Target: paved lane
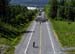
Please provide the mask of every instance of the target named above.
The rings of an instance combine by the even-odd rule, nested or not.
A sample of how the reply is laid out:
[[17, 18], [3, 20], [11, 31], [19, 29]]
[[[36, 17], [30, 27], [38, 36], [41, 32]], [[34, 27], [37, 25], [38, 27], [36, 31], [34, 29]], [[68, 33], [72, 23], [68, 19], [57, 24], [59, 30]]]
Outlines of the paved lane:
[[[40, 28], [39, 30], [40, 26], [39, 23], [37, 23], [33, 34], [32, 37], [32, 38], [29, 45], [28, 49], [26, 54], [39, 54], [39, 40], [40, 40], [39, 36], [40, 38]], [[34, 40], [35, 42], [36, 47], [38, 47], [38, 48], [33, 48], [33, 44]]]
[[[43, 24], [37, 23], [34, 31], [35, 31], [32, 36], [32, 38], [29, 44], [29, 46], [26, 54], [54, 54], [53, 47], [52, 49], [52, 44], [50, 40], [48, 32], [46, 23], [41, 23]], [[33, 43], [35, 40], [35, 46], [39, 47], [37, 48], [33, 48]]]
[[26, 33], [24, 34], [21, 41], [20, 42], [15, 48], [15, 52], [13, 53], [18, 54], [25, 54], [25, 51], [27, 51], [27, 49], [29, 46], [28, 42], [29, 44], [32, 37], [32, 33], [33, 34], [36, 26], [36, 22], [34, 20], [28, 29], [28, 31], [32, 31], [28, 33]]
[[41, 33], [42, 38], [41, 40], [42, 48], [41, 46], [42, 50], [41, 48], [42, 52], [41, 54], [53, 54], [54, 51], [53, 50], [51, 40], [50, 40], [48, 32], [46, 23], [42, 23], [44, 24], [41, 24], [41, 28], [42, 34]]

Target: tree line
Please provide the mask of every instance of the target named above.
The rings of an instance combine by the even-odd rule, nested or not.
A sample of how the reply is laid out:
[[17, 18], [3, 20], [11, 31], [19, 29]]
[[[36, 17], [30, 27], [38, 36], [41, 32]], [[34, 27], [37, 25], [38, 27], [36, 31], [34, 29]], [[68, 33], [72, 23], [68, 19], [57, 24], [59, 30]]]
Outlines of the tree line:
[[13, 38], [14, 38], [18, 36], [23, 32], [25, 31], [24, 28], [27, 27], [28, 24], [33, 20], [35, 15], [36, 15], [37, 11], [38, 10], [28, 10], [26, 6], [14, 5], [9, 5], [10, 0], [0, 0], [0, 37], [4, 37], [10, 40]]
[[49, 0], [49, 3], [47, 4], [45, 10], [46, 8], [47, 15], [53, 19], [68, 20], [69, 21], [75, 21], [75, 0], [58, 0], [60, 1], [56, 0]]

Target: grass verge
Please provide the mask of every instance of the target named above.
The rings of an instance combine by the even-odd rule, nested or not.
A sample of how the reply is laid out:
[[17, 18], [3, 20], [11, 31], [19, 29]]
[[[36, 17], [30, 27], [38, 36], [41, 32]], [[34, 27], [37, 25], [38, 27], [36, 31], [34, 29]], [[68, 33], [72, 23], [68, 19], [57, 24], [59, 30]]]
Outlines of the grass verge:
[[65, 50], [66, 54], [75, 54], [75, 50], [68, 50], [70, 51], [66, 51]]
[[[60, 44], [61, 42], [62, 47], [68, 47], [66, 48], [75, 47], [75, 22], [62, 21], [57, 20], [53, 20], [51, 19], [53, 27], [54, 27], [55, 33], [56, 31]], [[75, 50], [74, 50], [70, 49], [72, 50], [68, 50], [64, 51], [67, 53], [65, 54], [75, 54]]]
[[61, 43], [63, 47], [75, 47], [75, 22], [70, 22], [70, 23], [65, 21], [61, 21], [57, 20], [56, 22], [56, 20], [52, 20], [52, 23], [56, 33], [57, 33], [59, 40]]

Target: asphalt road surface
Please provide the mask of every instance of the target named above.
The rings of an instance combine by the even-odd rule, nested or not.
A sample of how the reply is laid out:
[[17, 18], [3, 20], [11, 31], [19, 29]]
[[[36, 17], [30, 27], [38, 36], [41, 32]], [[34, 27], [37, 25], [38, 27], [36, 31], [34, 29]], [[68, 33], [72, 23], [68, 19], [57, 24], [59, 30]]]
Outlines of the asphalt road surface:
[[[56, 38], [55, 37], [51, 27], [50, 22], [46, 21], [48, 22], [44, 22], [40, 24], [40, 22], [33, 21], [33, 22], [30, 26], [28, 30], [29, 31], [31, 32], [25, 33], [25, 35], [23, 35], [23, 37], [19, 45], [17, 47], [16, 45], [15, 54], [64, 54], [62, 51], [60, 46]], [[41, 18], [45, 18], [45, 15], [43, 11], [41, 17]], [[34, 48], [33, 46], [33, 42], [35, 42], [34, 46], [35, 44]]]

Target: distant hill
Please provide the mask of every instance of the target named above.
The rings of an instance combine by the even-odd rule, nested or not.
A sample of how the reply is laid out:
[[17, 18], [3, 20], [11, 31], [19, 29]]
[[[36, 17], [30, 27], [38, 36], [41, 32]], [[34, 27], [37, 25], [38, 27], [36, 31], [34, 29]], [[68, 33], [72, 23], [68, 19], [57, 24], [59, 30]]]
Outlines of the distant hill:
[[49, 2], [47, 1], [49, 0], [11, 0], [10, 4], [18, 4], [26, 6], [35, 6], [42, 7]]

